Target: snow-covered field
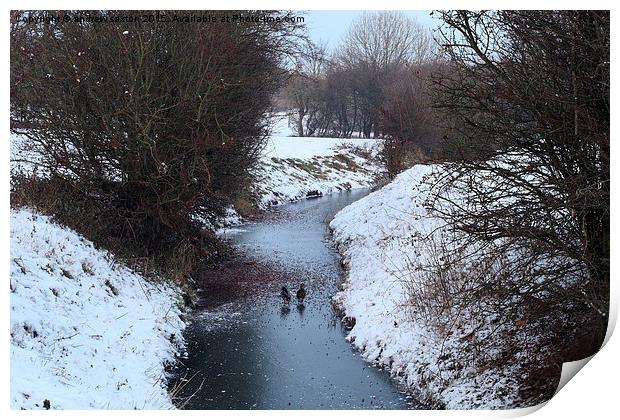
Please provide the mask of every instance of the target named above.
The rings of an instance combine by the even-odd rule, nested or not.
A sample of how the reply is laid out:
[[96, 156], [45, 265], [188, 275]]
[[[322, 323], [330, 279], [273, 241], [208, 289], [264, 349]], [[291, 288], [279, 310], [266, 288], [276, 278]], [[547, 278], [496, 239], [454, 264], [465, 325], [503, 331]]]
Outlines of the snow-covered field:
[[[456, 319], [451, 329], [439, 331], [417, 317], [408, 301], [408, 287], [415, 285], [410, 274], [431, 255], [427, 244], [428, 238], [442, 234], [443, 221], [428, 213], [424, 204], [429, 189], [423, 180], [436, 168], [431, 165], [418, 165], [400, 174], [393, 182], [347, 207], [338, 213], [330, 225], [348, 271], [343, 290], [334, 297], [334, 302], [347, 316], [355, 318], [355, 324], [347, 337], [362, 353], [364, 359], [389, 367], [391, 373], [405, 381], [421, 400], [436, 405], [456, 409], [481, 408], [512, 408], [518, 396], [520, 372], [518, 357], [511, 364], [485, 368], [482, 363], [466, 365], [463, 355], [475, 351], [477, 339], [494, 333], [492, 323], [472, 325], [465, 320]], [[473, 359], [484, 360], [483, 354]]]
[[166, 387], [164, 366], [183, 350], [182, 331], [185, 325], [181, 318], [181, 292], [176, 286], [149, 281], [115, 261], [110, 255], [95, 248], [92, 243], [69, 229], [51, 222], [49, 218], [25, 209], [11, 210], [11, 340], [11, 408], [16, 409], [81, 409], [98, 408], [109, 409], [174, 408]]
[[292, 137], [292, 132], [288, 125], [288, 118], [280, 115], [276, 119], [272, 133], [264, 150], [256, 175], [258, 180], [257, 187], [262, 207], [293, 201], [318, 193], [327, 194], [344, 189], [368, 187], [374, 184], [376, 178], [381, 171], [380, 167], [372, 157], [376, 156], [382, 145], [382, 141], [378, 139], [349, 139], [306, 137]]

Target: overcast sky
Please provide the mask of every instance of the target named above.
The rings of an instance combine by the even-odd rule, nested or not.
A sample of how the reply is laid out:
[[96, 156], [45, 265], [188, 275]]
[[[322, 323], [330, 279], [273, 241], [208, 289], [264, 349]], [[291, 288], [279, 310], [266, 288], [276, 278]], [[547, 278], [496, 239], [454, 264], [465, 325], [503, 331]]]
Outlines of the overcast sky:
[[[305, 22], [308, 28], [310, 36], [315, 43], [325, 43], [329, 51], [333, 51], [348, 30], [352, 22], [356, 20], [364, 11], [341, 11], [329, 10], [327, 11], [308, 11], [305, 15]], [[403, 11], [405, 14], [414, 18], [421, 24], [432, 29], [437, 28], [439, 20], [430, 16], [430, 11]]]

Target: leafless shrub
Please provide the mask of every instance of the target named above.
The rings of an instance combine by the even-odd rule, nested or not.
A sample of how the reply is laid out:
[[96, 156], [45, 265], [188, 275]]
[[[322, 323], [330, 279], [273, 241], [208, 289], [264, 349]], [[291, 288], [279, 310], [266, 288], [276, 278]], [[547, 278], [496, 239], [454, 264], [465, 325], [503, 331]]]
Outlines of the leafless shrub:
[[417, 163], [430, 163], [444, 159], [443, 149], [445, 133], [442, 122], [442, 116], [433, 106], [433, 100], [434, 90], [433, 79], [448, 71], [448, 64], [440, 61], [435, 61], [404, 67], [394, 72], [388, 80], [384, 102], [380, 109], [380, 126], [385, 138], [385, 145], [381, 156], [390, 175], [394, 176]]
[[[609, 71], [609, 11], [441, 11], [444, 22], [440, 40], [452, 70], [436, 83], [440, 94], [435, 104], [444, 114], [455, 161], [445, 167], [444, 176], [433, 206], [453, 227], [465, 235], [472, 246], [498, 242], [516, 258], [511, 263], [521, 280], [511, 292], [518, 297], [527, 295], [545, 302], [551, 307], [561, 301], [568, 305], [587, 305], [599, 319], [592, 331], [601, 342], [607, 325], [609, 301]], [[457, 204], [451, 196], [455, 190], [460, 192], [461, 201]]]
[[411, 317], [426, 322], [431, 329], [437, 329], [442, 333], [452, 330], [457, 325], [481, 322], [490, 317], [497, 323], [517, 320], [522, 315], [513, 313], [513, 296], [507, 291], [513, 288], [516, 280], [507, 257], [497, 258], [498, 252], [490, 252], [486, 249], [468, 247], [459, 235], [447, 231], [437, 231], [419, 241], [421, 259], [406, 257], [407, 267], [400, 277], [405, 287]]
[[[111, 239], [142, 256], [177, 254], [191, 245], [197, 257], [209, 253], [209, 238], [203, 235], [191, 217], [197, 215], [208, 221], [217, 220], [251, 180], [249, 169], [257, 162], [269, 126], [264, 116], [270, 105], [270, 99], [282, 80], [282, 65], [289, 55], [299, 26], [286, 22], [158, 24], [146, 22], [93, 24], [86, 22], [65, 22], [61, 20], [48, 23], [11, 23], [11, 130], [28, 138], [27, 146], [41, 157], [40, 164], [50, 176], [41, 184], [47, 187], [31, 197], [42, 198], [48, 210], [58, 210], [71, 226], [71, 207], [83, 232], [106, 230]], [[57, 12], [19, 12], [44, 18]], [[99, 17], [110, 17], [117, 12], [88, 12]], [[32, 180], [23, 180], [22, 187], [33, 189]], [[58, 193], [54, 204], [43, 196]], [[125, 15], [141, 16], [141, 11], [126, 11]], [[175, 11], [176, 15], [190, 15], [189, 11]], [[209, 12], [218, 17], [226, 12]]]
[[[404, 286], [407, 299], [404, 309], [413, 323], [421, 323], [443, 343], [437, 362], [438, 375], [458, 375], [468, 368], [483, 371], [489, 369], [518, 369], [516, 380], [523, 384], [518, 394], [525, 405], [536, 404], [551, 398], [556, 388], [564, 362], [582, 359], [594, 353], [600, 344], [592, 332], [592, 325], [596, 326], [596, 316], [589, 307], [569, 297], [581, 288], [582, 277], [566, 283], [563, 289], [563, 298], [548, 295], [543, 284], [527, 284], [531, 278], [525, 270], [522, 258], [514, 258], [509, 249], [498, 244], [488, 246], [484, 249], [474, 248], [458, 233], [441, 230], [419, 240], [421, 259], [408, 258], [408, 266], [398, 275]], [[538, 256], [529, 255], [531, 263]], [[527, 259], [527, 255], [518, 254]]]

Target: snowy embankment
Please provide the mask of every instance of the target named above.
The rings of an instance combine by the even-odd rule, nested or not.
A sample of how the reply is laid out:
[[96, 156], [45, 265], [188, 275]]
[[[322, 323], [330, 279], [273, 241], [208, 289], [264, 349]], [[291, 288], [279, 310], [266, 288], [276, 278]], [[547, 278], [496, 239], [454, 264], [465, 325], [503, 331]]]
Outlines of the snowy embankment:
[[405, 382], [421, 401], [431, 405], [457, 409], [478, 408], [510, 408], [517, 398], [519, 362], [487, 368], [478, 364], [468, 365], [463, 360], [465, 354], [475, 352], [476, 339], [494, 333], [492, 324], [474, 325], [458, 317], [450, 329], [442, 331], [417, 318], [408, 297], [415, 284], [411, 276], [421, 261], [430, 258], [431, 249], [427, 238], [442, 234], [443, 221], [429, 214], [424, 205], [428, 190], [424, 180], [436, 167], [429, 165], [418, 165], [400, 174], [393, 182], [347, 207], [338, 213], [330, 225], [348, 271], [342, 290], [334, 298], [334, 303], [348, 316], [356, 320], [347, 338], [361, 351], [363, 357], [369, 361], [389, 367], [392, 374]]
[[257, 183], [257, 191], [260, 197], [260, 206], [264, 208], [269, 206], [298, 200], [307, 196], [329, 194], [335, 191], [372, 186], [381, 170], [375, 158], [382, 145], [382, 141], [378, 139], [350, 139], [307, 137], [293, 137], [286, 116], [278, 116], [272, 134], [263, 152], [260, 164], [256, 171]]
[[165, 364], [171, 363], [184, 347], [181, 335], [185, 325], [181, 318], [181, 292], [176, 286], [149, 281], [114, 260], [111, 255], [96, 249], [91, 242], [69, 229], [53, 223], [49, 218], [25, 209], [11, 210], [11, 340], [11, 408], [16, 409], [50, 408], [55, 409], [144, 409], [174, 408], [166, 388]]

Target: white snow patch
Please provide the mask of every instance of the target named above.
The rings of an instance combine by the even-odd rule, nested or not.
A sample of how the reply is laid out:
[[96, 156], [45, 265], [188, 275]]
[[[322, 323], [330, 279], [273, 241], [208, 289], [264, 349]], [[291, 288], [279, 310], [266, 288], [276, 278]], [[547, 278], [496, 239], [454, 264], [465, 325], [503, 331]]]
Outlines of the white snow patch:
[[272, 133], [263, 152], [259, 166], [255, 173], [257, 180], [257, 189], [261, 198], [261, 207], [294, 201], [315, 193], [326, 194], [347, 189], [368, 187], [375, 184], [375, 178], [381, 174], [382, 168], [375, 158], [383, 145], [382, 139], [352, 139], [305, 137], [293, 137], [287, 123], [287, 116], [281, 115], [276, 118]]
[[180, 319], [182, 301], [179, 288], [170, 284], [150, 282], [113, 259], [111, 255], [96, 249], [92, 243], [68, 228], [57, 225], [47, 217], [25, 209], [11, 210], [11, 389], [10, 396], [12, 409], [42, 409], [44, 400], [49, 400], [52, 409], [162, 409], [174, 408], [166, 387], [164, 364], [173, 362], [175, 355], [183, 350], [182, 332], [186, 324]]

